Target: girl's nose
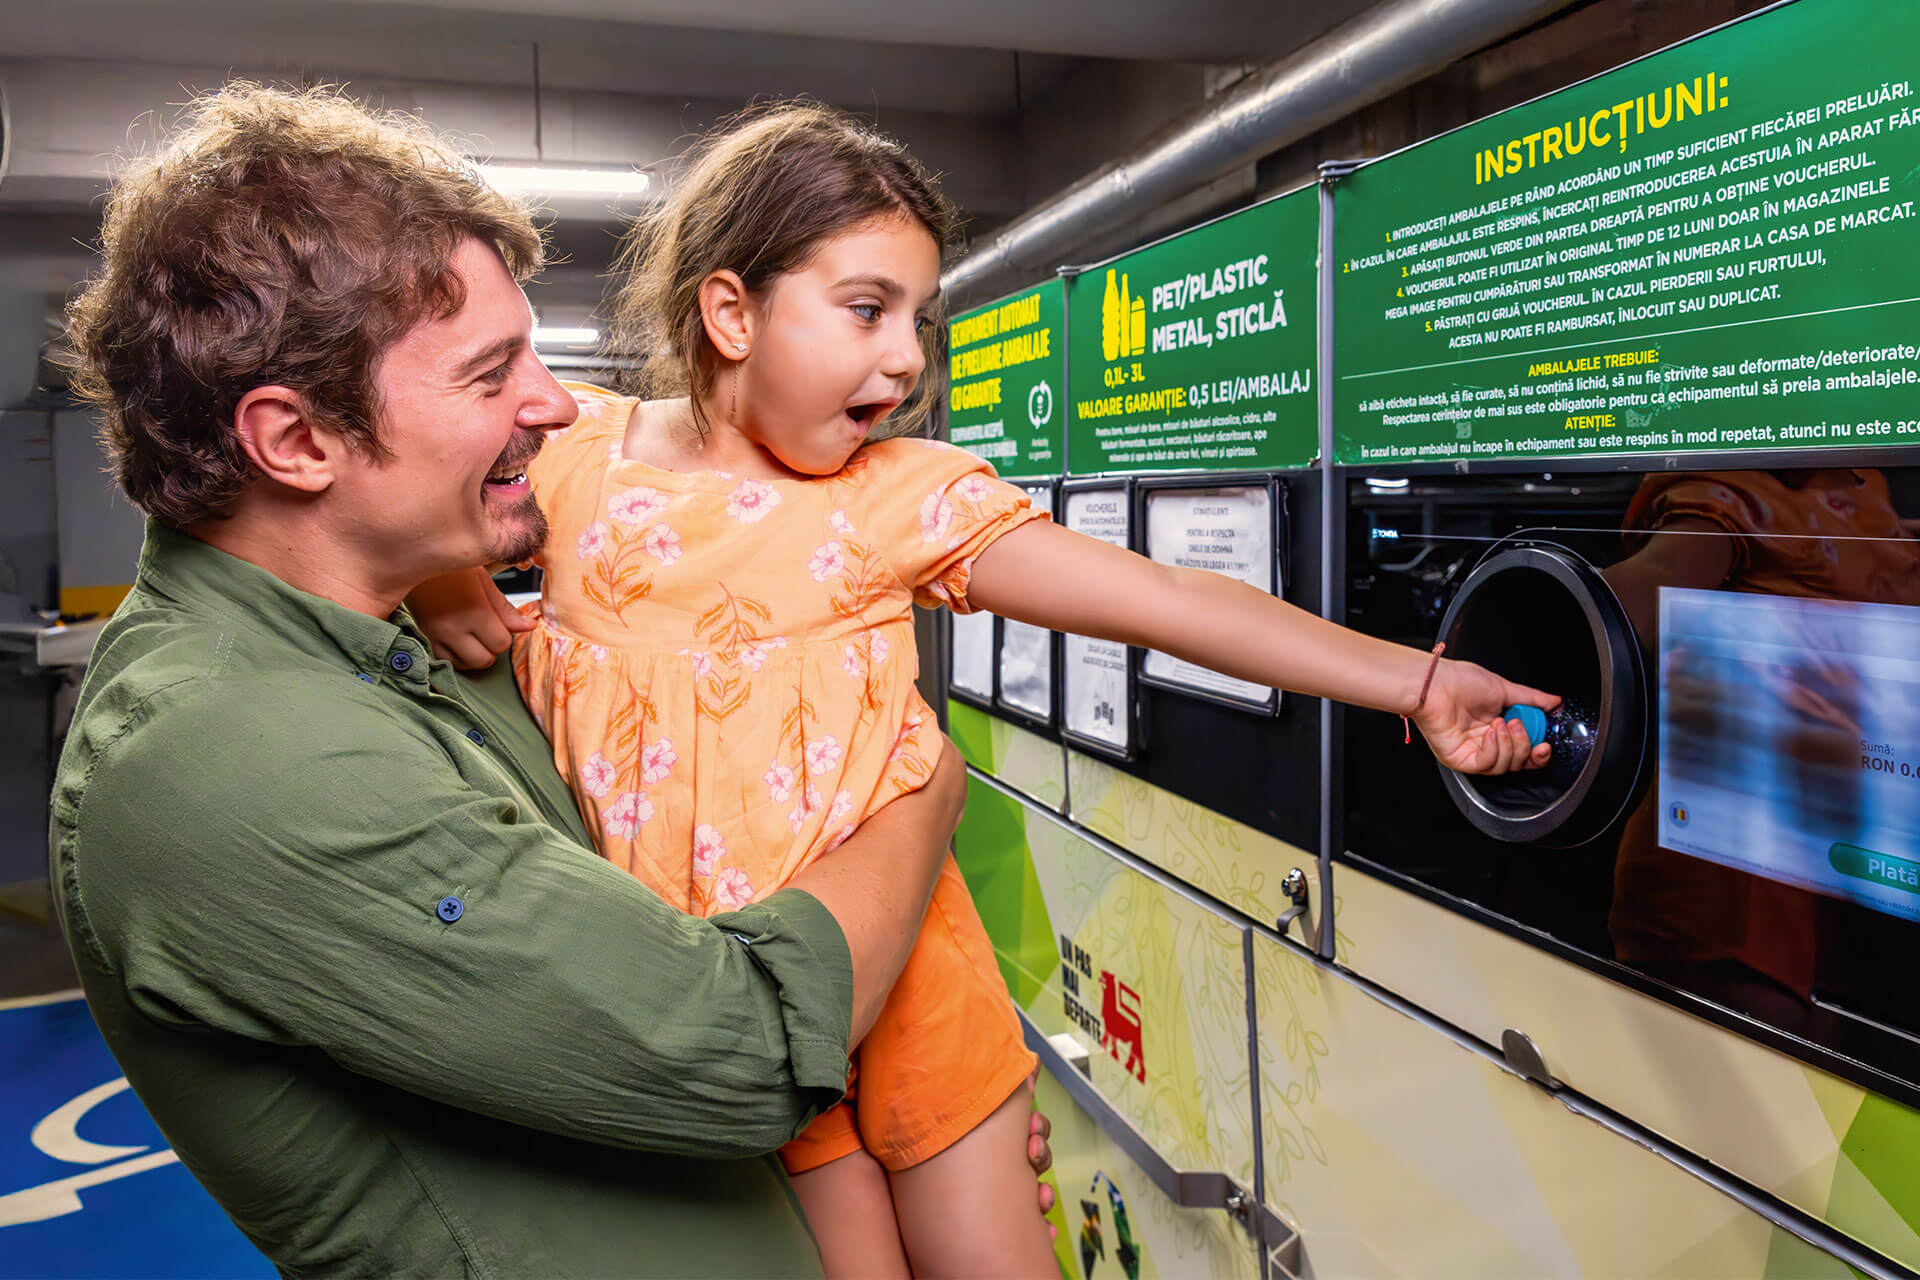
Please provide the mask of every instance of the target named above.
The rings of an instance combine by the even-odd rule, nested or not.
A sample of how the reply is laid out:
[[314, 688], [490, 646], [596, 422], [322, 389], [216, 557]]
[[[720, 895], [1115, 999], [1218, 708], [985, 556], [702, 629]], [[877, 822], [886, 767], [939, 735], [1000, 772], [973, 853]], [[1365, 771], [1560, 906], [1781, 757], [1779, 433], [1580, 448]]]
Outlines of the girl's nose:
[[882, 370], [888, 377], [917, 378], [926, 366], [926, 356], [917, 331], [909, 326], [902, 337], [890, 342], [886, 362]]

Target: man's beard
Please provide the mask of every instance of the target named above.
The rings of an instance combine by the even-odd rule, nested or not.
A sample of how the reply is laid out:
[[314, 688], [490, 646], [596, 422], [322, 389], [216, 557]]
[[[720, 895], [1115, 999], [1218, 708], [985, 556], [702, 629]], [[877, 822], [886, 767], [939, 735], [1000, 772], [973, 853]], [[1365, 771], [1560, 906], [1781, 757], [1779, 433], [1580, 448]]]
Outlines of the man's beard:
[[[530, 560], [544, 548], [549, 534], [549, 526], [530, 486], [522, 503], [501, 514], [504, 519], [515, 521], [520, 527], [496, 549], [492, 563], [520, 564]], [[541, 451], [546, 440], [542, 432], [530, 432], [523, 436], [517, 434], [494, 463], [496, 473], [508, 467], [526, 467]]]
[[549, 534], [549, 523], [531, 491], [522, 503], [503, 514], [504, 518], [513, 520], [518, 527], [506, 536], [490, 556], [490, 562], [518, 565], [532, 559], [545, 547]]

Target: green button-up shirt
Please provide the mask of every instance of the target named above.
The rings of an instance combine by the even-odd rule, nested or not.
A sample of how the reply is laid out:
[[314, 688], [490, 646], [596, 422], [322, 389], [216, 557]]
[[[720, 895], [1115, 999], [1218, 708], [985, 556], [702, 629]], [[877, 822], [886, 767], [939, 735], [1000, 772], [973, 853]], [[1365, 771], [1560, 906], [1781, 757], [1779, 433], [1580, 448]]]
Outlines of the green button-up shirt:
[[773, 1152], [844, 1091], [853, 975], [844, 933], [815, 898], [794, 889], [708, 921], [681, 914], [591, 852], [577, 813], [504, 663], [471, 680], [435, 659], [404, 613], [386, 622], [304, 593], [193, 538], [150, 524], [136, 587], [100, 637], [58, 772], [52, 808], [51, 869], [62, 924], [104, 1038], [179, 1157], [285, 1275], [818, 1275], [818, 1253]]

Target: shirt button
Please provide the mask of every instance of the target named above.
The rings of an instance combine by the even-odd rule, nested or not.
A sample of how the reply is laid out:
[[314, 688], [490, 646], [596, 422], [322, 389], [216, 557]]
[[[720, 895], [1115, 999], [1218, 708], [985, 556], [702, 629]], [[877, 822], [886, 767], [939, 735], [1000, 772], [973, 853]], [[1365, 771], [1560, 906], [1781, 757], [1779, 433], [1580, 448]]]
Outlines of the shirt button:
[[443, 921], [450, 924], [460, 919], [464, 910], [463, 904], [460, 898], [453, 896], [448, 896], [440, 900], [436, 907], [436, 915]]
[[414, 660], [411, 654], [404, 651], [396, 651], [390, 655], [389, 662], [391, 669], [397, 673], [405, 674], [411, 669]]
[[466, 736], [475, 744], [482, 747], [486, 746], [486, 738], [479, 730], [469, 730]]

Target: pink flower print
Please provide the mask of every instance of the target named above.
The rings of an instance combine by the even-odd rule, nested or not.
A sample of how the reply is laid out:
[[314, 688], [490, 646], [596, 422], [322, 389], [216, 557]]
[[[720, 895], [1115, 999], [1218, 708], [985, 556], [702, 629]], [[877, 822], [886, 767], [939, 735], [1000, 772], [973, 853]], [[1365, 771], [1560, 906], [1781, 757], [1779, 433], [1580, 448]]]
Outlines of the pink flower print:
[[682, 555], [679, 536], [666, 523], [658, 523], [644, 538], [642, 544], [643, 549], [661, 564], [671, 564]]
[[653, 520], [667, 505], [667, 498], [656, 490], [645, 487], [635, 487], [618, 494], [609, 500], [608, 511], [612, 519], [631, 526], [642, 526]]
[[851, 812], [853, 805], [853, 798], [850, 791], [844, 789], [836, 793], [827, 814], [825, 821], [828, 826], [838, 822]]
[[825, 851], [829, 852], [836, 849], [855, 833], [857, 828], [853, 823], [843, 827], [833, 835], [826, 846]]
[[712, 825], [702, 824], [697, 826], [694, 833], [693, 868], [696, 875], [711, 876], [719, 859], [727, 853], [721, 833]]
[[826, 773], [839, 763], [844, 753], [842, 747], [833, 735], [826, 735], [806, 745], [805, 754], [807, 771], [811, 776]]
[[948, 582], [942, 579], [936, 579], [925, 584], [922, 589], [928, 595], [936, 599], [949, 608], [959, 612], [960, 600]]
[[666, 778], [672, 765], [678, 761], [670, 740], [664, 738], [644, 748], [641, 755], [642, 773], [642, 782], [649, 785], [654, 784]]
[[753, 899], [754, 891], [747, 875], [738, 867], [731, 867], [719, 873], [715, 886], [714, 899], [716, 905], [724, 909], [737, 909], [749, 904]]
[[829, 516], [829, 525], [833, 532], [844, 536], [853, 534], [855, 529], [844, 510], [836, 510]]
[[843, 575], [846, 567], [841, 545], [838, 541], [828, 541], [816, 549], [808, 563], [808, 569], [813, 581], [820, 582]]
[[749, 642], [743, 649], [740, 656], [741, 663], [751, 671], [757, 672], [762, 669], [769, 655], [773, 650], [786, 647], [789, 641], [783, 636], [774, 636], [763, 641]]
[[843, 651], [842, 670], [856, 679], [864, 679], [869, 669], [884, 662], [889, 652], [889, 646], [884, 637], [870, 635], [862, 639], [858, 639], [847, 644]]
[[632, 839], [640, 827], [654, 816], [653, 805], [644, 793], [628, 792], [622, 794], [602, 815], [603, 832], [610, 838]]
[[581, 788], [585, 793], [597, 799], [606, 797], [617, 775], [614, 766], [599, 752], [595, 752], [579, 769]]
[[693, 650], [689, 648], [682, 648], [676, 652], [681, 656], [687, 656], [691, 659], [691, 663], [694, 674], [697, 679], [704, 679], [711, 673], [713, 664], [711, 655], [706, 652]]
[[810, 784], [804, 788], [804, 793], [796, 806], [788, 815], [791, 830], [797, 834], [811, 817], [821, 809], [822, 803], [818, 789]]
[[763, 777], [769, 788], [770, 798], [776, 802], [783, 802], [789, 798], [795, 781], [795, 774], [791, 768], [775, 762]]
[[945, 537], [952, 521], [952, 504], [941, 491], [931, 493], [924, 499], [919, 512], [921, 537], [924, 542], [935, 542]]
[[986, 500], [992, 492], [991, 488], [984, 478], [974, 475], [963, 478], [953, 488], [954, 495], [966, 502], [977, 504]]
[[894, 764], [907, 757], [913, 751], [918, 739], [918, 732], [924, 721], [917, 712], [908, 717], [893, 746], [888, 758], [888, 764]]
[[780, 500], [780, 495], [770, 484], [749, 480], [744, 480], [729, 493], [726, 508], [726, 514], [745, 523], [755, 523], [763, 519]]
[[609, 532], [608, 526], [603, 522], [595, 522], [581, 533], [577, 541], [578, 559], [587, 560], [600, 553], [604, 546]]
[[589, 651], [594, 661], [599, 662], [605, 662], [610, 655], [610, 650], [607, 646], [595, 644], [589, 646]]

